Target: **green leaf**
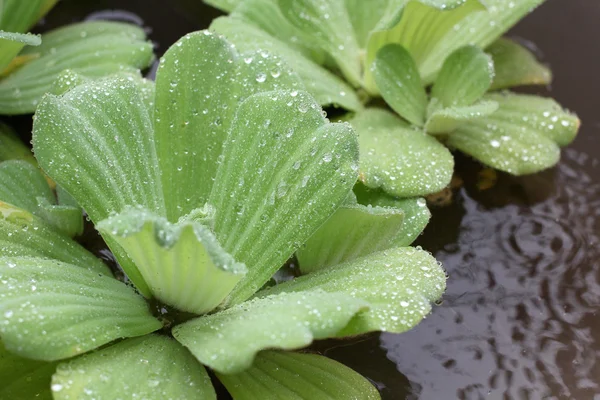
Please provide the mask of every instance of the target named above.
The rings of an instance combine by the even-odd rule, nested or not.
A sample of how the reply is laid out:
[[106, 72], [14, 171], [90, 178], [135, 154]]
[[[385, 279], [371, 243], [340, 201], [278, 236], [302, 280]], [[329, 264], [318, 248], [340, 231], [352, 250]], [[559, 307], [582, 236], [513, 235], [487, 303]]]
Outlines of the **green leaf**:
[[106, 265], [76, 242], [62, 234], [39, 218], [23, 210], [5, 203], [0, 202], [0, 253], [0, 257], [28, 256], [45, 258], [57, 260], [76, 265], [82, 265], [91, 272], [112, 276], [111, 272]]
[[391, 247], [397, 235], [401, 232], [404, 216], [403, 211], [399, 209], [365, 206], [356, 203], [352, 205], [343, 205], [320, 227], [296, 253], [300, 268], [303, 273], [308, 273], [361, 257]]
[[376, 83], [380, 93], [389, 106], [401, 116], [413, 124], [419, 126], [424, 125], [428, 99], [420, 77], [419, 72], [415, 63], [411, 56], [404, 47], [394, 44], [389, 44], [380, 49], [371, 68]]
[[486, 50], [490, 54], [493, 59], [495, 70], [495, 77], [491, 89], [493, 90], [525, 85], [548, 85], [552, 80], [552, 73], [548, 67], [538, 62], [535, 56], [530, 50], [518, 43], [512, 40], [504, 38], [500, 38], [490, 45]]
[[[163, 198], [155, 149], [151, 114], [144, 99], [145, 84], [143, 80], [130, 77], [101, 80], [78, 86], [61, 96], [47, 95], [37, 108], [33, 132], [34, 149], [39, 163], [47, 174], [72, 195], [95, 223], [107, 218], [109, 214], [121, 212], [125, 207], [139, 205], [159, 215], [165, 215]], [[147, 286], [135, 266], [118, 245], [108, 240], [108, 244], [113, 251], [127, 275], [145, 295], [150, 294]]]
[[60, 364], [52, 379], [52, 392], [55, 400], [68, 400], [117, 399], [127, 397], [143, 399], [190, 399], [215, 400], [216, 396], [209, 377], [204, 368], [194, 358], [191, 354], [175, 341], [165, 336], [150, 335], [126, 340], [109, 347]]
[[18, 54], [24, 46], [28, 45], [33, 46], [38, 46], [41, 42], [39, 35], [17, 33], [0, 31], [0, 71], [4, 70]]
[[353, 27], [345, 5], [345, 0], [278, 0], [279, 7], [286, 18], [303, 32], [307, 40], [313, 41], [326, 51], [336, 62], [342, 73], [351, 84], [358, 87], [361, 81], [361, 70], [359, 54], [359, 46], [356, 40]]
[[560, 155], [559, 147], [569, 144], [577, 133], [580, 123], [576, 116], [563, 110], [554, 100], [534, 96], [504, 93], [487, 95], [485, 99], [499, 102], [499, 108], [496, 112], [484, 118], [469, 122], [458, 129], [448, 138], [448, 144], [476, 158], [485, 164], [497, 169], [517, 175], [534, 173], [552, 166], [558, 162]]
[[209, 203], [216, 207], [215, 232], [224, 249], [248, 267], [248, 272], [232, 293], [228, 304], [240, 303], [256, 292], [344, 201], [356, 180], [358, 169], [358, 146], [355, 135], [348, 123], [331, 124], [325, 119], [319, 106], [306, 92], [285, 92], [279, 91], [254, 95], [240, 105], [227, 140]]
[[401, 333], [417, 325], [431, 310], [431, 303], [439, 299], [445, 288], [446, 277], [442, 268], [430, 254], [424, 251], [409, 247], [389, 249], [371, 255], [332, 267], [320, 270], [259, 292], [256, 297], [265, 300], [276, 294], [302, 293], [308, 296], [316, 295], [321, 290], [331, 293], [346, 293], [357, 299], [366, 300], [370, 308], [356, 315], [346, 327], [336, 335], [340, 337], [356, 335], [373, 331], [380, 331]]
[[303, 81], [306, 88], [317, 100], [322, 105], [336, 105], [352, 111], [360, 110], [363, 106], [351, 86], [295, 49], [277, 38], [266, 33], [259, 28], [241, 20], [229, 17], [219, 17], [212, 22], [210, 28], [226, 36], [228, 40], [235, 44], [237, 48], [246, 51], [267, 51], [280, 56], [285, 60], [287, 64], [293, 67]]
[[342, 364], [326, 357], [315, 354], [306, 354], [287, 352], [265, 351], [258, 354], [252, 366], [245, 371], [237, 374], [217, 374], [218, 378], [225, 386], [235, 400], [250, 400], [259, 399], [263, 400], [288, 399], [331, 399], [379, 400], [380, 396], [376, 388], [366, 379], [356, 372]]
[[365, 48], [369, 34], [380, 24], [383, 19], [391, 15], [390, 9], [394, 6], [402, 11], [404, 5], [404, 1], [376, 0], [367, 1], [361, 0], [345, 0], [346, 9], [354, 30], [354, 35], [360, 48]]
[[[430, 83], [448, 55], [461, 46], [455, 46], [449, 51], [443, 47], [438, 46], [438, 43], [446, 37], [453, 37], [455, 27], [470, 14], [478, 12], [483, 13], [484, 6], [477, 0], [469, 0], [465, 1], [456, 1], [449, 4], [455, 8], [442, 7], [449, 2], [443, 1], [432, 1], [428, 2], [410, 1], [403, 10], [402, 17], [399, 23], [389, 29], [373, 32], [370, 36], [367, 47], [366, 65], [371, 65], [378, 51], [387, 44], [392, 43], [399, 44], [406, 48], [415, 60], [425, 83]], [[377, 93], [377, 89], [369, 70], [365, 70], [365, 87], [369, 92]]]
[[58, 205], [54, 194], [48, 185], [46, 178], [37, 167], [23, 160], [11, 160], [0, 163], [0, 200], [26, 210], [43, 219], [59, 231], [69, 236], [74, 236], [83, 232], [83, 222], [82, 213], [79, 208], [65, 205]]
[[55, 30], [42, 36], [42, 44], [34, 50], [26, 49], [22, 54], [38, 53], [39, 57], [27, 63], [0, 82], [0, 114], [19, 114], [32, 113], [44, 94], [50, 90], [54, 81], [64, 69], [70, 69], [88, 78], [96, 78], [108, 75], [120, 70], [133, 71], [147, 67], [153, 59], [151, 43], [144, 41], [144, 34], [141, 28], [127, 24], [112, 22], [84, 22]]
[[368, 306], [365, 302], [340, 293], [327, 293], [316, 290], [309, 293], [287, 293], [248, 301], [217, 313], [201, 317], [177, 326], [173, 330], [174, 337], [191, 351], [198, 360], [216, 371], [225, 374], [238, 373], [250, 367], [257, 353], [262, 350], [275, 348], [288, 350], [305, 347], [315, 340], [333, 337], [346, 326], [355, 314]]
[[375, 207], [387, 207], [400, 210], [404, 213], [403, 223], [400, 232], [393, 241], [394, 247], [402, 247], [407, 246], [413, 243], [423, 231], [429, 222], [431, 215], [424, 198], [415, 198], [399, 199], [391, 197], [380, 191], [371, 190], [359, 183], [354, 188], [358, 200], [361, 204], [368, 205]]
[[208, 312], [218, 306], [240, 280], [246, 271], [245, 266], [236, 262], [232, 257], [223, 250], [209, 228], [197, 222], [184, 222], [177, 224], [170, 224], [167, 220], [140, 209], [127, 209], [122, 213], [111, 217], [98, 223], [96, 228], [105, 236], [109, 236], [123, 248], [138, 267], [140, 272], [156, 298], [180, 310], [200, 314]]
[[446, 59], [431, 91], [431, 96], [441, 102], [442, 107], [460, 107], [469, 106], [482, 97], [491, 86], [494, 76], [494, 65], [491, 57], [475, 46], [465, 46], [455, 51]]
[[203, 2], [221, 10], [225, 12], [229, 12], [233, 11], [236, 7], [236, 6], [240, 4], [245, 0], [203, 0]]
[[26, 146], [9, 126], [0, 122], [0, 161], [12, 160], [15, 159], [24, 160], [32, 164], [37, 166], [37, 163], [30, 148]]
[[[422, 62], [418, 62], [422, 75], [427, 82], [431, 81], [441, 66], [444, 59], [455, 50], [466, 45], [476, 45], [482, 48], [486, 48], [515, 24], [545, 0], [485, 0], [486, 10], [469, 13], [463, 18], [452, 23], [446, 33], [435, 40], [433, 48], [427, 58]], [[468, 3], [463, 7], [469, 7]], [[459, 7], [456, 12], [463, 8]]]
[[230, 16], [235, 19], [241, 19], [254, 25], [273, 37], [275, 37], [289, 46], [301, 52], [307, 57], [320, 64], [324, 62], [326, 54], [318, 45], [309, 40], [301, 40], [303, 33], [286, 19], [279, 7], [276, 0], [245, 0], [236, 8]]
[[[430, 134], [446, 134], [452, 132], [466, 122], [484, 117], [490, 115], [498, 109], [498, 103], [494, 101], [481, 101], [469, 106], [453, 106], [446, 108], [441, 108], [433, 111], [429, 117], [425, 126], [425, 131]], [[434, 104], [440, 104], [433, 98], [430, 104], [432, 109], [438, 108]]]
[[56, 368], [56, 363], [50, 363], [23, 358], [15, 355], [7, 351], [0, 340], [0, 376], [2, 379], [0, 382], [0, 398], [5, 399], [29, 399], [52, 400], [52, 395], [50, 389], [51, 378]]
[[156, 79], [155, 127], [156, 133], [156, 145], [168, 218], [175, 223], [180, 217], [205, 204], [212, 188], [223, 144], [239, 103], [253, 93], [274, 90], [280, 88], [302, 88], [299, 78], [285, 67], [280, 59], [263, 52], [240, 56], [226, 39], [206, 31], [188, 34], [169, 49], [161, 60]]
[[143, 335], [161, 328], [161, 323], [152, 317], [144, 300], [126, 285], [110, 277], [86, 270], [81, 267], [53, 260], [24, 257], [0, 258], [0, 335], [7, 349], [17, 355], [38, 360], [53, 361], [81, 354], [119, 338]]
[[30, 0], [26, 1], [18, 0], [3, 0], [0, 4], [0, 30], [15, 32], [25, 32], [35, 24], [51, 6], [51, 1], [45, 0]]
[[413, 129], [404, 122], [385, 110], [372, 108], [356, 114], [355, 118], [351, 122], [358, 134], [361, 152], [360, 157], [360, 169], [359, 180], [367, 186], [374, 189], [381, 188], [388, 194], [398, 197], [413, 197], [438, 192], [448, 185], [452, 176], [454, 164], [453, 158], [449, 151], [434, 138], [421, 131]]

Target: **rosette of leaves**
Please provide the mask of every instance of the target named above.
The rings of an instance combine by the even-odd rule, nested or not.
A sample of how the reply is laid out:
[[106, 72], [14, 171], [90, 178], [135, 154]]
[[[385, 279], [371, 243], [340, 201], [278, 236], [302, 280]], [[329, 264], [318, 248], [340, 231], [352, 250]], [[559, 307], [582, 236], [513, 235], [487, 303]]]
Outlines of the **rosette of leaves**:
[[149, 66], [153, 59], [153, 47], [140, 27], [124, 23], [100, 21], [91, 21], [70, 25], [53, 30], [40, 36], [26, 33], [36, 22], [52, 8], [57, 0], [5, 0], [0, 3], [0, 114], [9, 115], [33, 113], [42, 96], [51, 89], [53, 83], [63, 70], [70, 69], [86, 79], [103, 77], [118, 72], [128, 72], [133, 73]]
[[[172, 46], [161, 60], [155, 84], [132, 75], [118, 76], [78, 84], [61, 94], [45, 96], [36, 112], [33, 138], [35, 155], [44, 171], [82, 207], [102, 235], [128, 278], [127, 284], [114, 278], [105, 265], [67, 236], [31, 199], [46, 191], [41, 173], [25, 161], [11, 161], [0, 181], [7, 183], [37, 173], [36, 183], [11, 198], [0, 190], [0, 337], [5, 348], [0, 354], [0, 366], [3, 376], [0, 393], [8, 398], [109, 399], [117, 397], [159, 399], [214, 399], [216, 395], [205, 367], [210, 368], [234, 398], [375, 399], [380, 395], [370, 383], [350, 369], [320, 355], [285, 352], [307, 346], [315, 339], [344, 337], [374, 331], [402, 332], [419, 323], [445, 288], [445, 272], [429, 253], [408, 246], [429, 216], [424, 203], [395, 201], [362, 207], [351, 192], [358, 173], [358, 143], [350, 124], [328, 122], [317, 102], [304, 90], [301, 80], [280, 59], [265, 52], [239, 53], [228, 41], [207, 31], [189, 34]], [[276, 286], [264, 285], [295, 251], [304, 275]], [[156, 319], [144, 297], [175, 310]], [[350, 240], [332, 240], [332, 232]]]
[[[559, 147], [567, 144], [575, 137], [579, 124], [577, 117], [564, 110], [551, 99], [505, 93], [487, 92], [519, 85], [546, 84], [552, 79], [549, 70], [538, 62], [528, 49], [515, 42], [499, 37], [544, 0], [371, 0], [204, 0], [210, 4], [232, 14], [214, 20], [210, 28], [227, 37], [241, 49], [264, 49], [281, 55], [303, 80], [307, 88], [323, 106], [335, 105], [351, 112], [345, 119], [351, 121], [359, 136], [361, 151], [359, 180], [370, 189], [379, 189], [397, 198], [421, 196], [440, 191], [449, 183], [453, 170], [453, 157], [446, 147], [460, 150], [497, 169], [518, 175], [536, 172], [554, 165], [559, 160]], [[380, 96], [391, 110], [381, 107]]]

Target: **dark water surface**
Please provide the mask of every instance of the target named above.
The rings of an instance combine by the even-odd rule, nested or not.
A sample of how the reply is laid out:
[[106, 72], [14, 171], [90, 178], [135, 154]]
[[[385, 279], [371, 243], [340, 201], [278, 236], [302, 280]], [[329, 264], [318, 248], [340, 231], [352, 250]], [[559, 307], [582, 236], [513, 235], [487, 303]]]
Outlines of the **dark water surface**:
[[[331, 357], [342, 361], [371, 379], [380, 389], [385, 399], [555, 399], [600, 400], [600, 156], [600, 78], [600, 54], [597, 49], [600, 36], [600, 0], [550, 0], [511, 31], [511, 35], [531, 41], [540, 49], [543, 59], [551, 65], [556, 79], [551, 89], [537, 92], [552, 95], [563, 105], [578, 113], [583, 122], [583, 128], [575, 143], [563, 153], [563, 159], [558, 167], [534, 176], [515, 178], [500, 173], [495, 186], [487, 190], [478, 190], [480, 166], [464, 157], [457, 157], [457, 171], [466, 184], [456, 193], [452, 206], [433, 209], [433, 220], [418, 242], [443, 262], [450, 276], [444, 302], [417, 328], [403, 335], [384, 334], [362, 338], [353, 342], [319, 343], [315, 348]], [[64, 0], [51, 14], [44, 26], [51, 27], [79, 20], [98, 10], [122, 9], [132, 13], [124, 16], [147, 27], [160, 55], [184, 33], [206, 27], [218, 13], [197, 0], [175, 1], [147, 0]]]

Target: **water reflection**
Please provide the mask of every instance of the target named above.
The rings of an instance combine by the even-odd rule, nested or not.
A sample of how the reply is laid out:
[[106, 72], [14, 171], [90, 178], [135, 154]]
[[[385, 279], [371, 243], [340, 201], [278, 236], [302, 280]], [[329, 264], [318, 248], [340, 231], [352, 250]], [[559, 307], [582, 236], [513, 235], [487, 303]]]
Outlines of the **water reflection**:
[[[533, 177], [515, 178], [501, 175], [497, 187], [481, 193], [474, 189], [472, 172], [464, 178], [468, 185], [461, 190], [451, 212], [445, 208], [438, 213], [463, 215], [459, 230], [449, 235], [446, 221], [436, 215], [421, 242], [443, 262], [449, 273], [448, 289], [443, 304], [417, 328], [403, 335], [382, 334], [381, 343], [402, 373], [421, 386], [420, 399], [599, 399], [600, 353], [600, 279], [599, 242], [600, 186], [589, 174], [597, 168], [597, 161], [576, 150], [569, 149], [564, 152], [562, 163], [554, 171]], [[473, 165], [468, 165], [464, 171], [473, 171]], [[440, 237], [437, 233], [445, 231], [447, 235]]]

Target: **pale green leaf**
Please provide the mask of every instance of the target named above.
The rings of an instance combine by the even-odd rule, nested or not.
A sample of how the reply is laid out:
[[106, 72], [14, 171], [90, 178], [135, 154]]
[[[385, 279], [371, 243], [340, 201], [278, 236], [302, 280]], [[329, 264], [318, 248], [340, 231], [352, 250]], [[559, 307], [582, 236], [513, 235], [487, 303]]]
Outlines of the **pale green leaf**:
[[119, 338], [143, 335], [161, 328], [162, 324], [150, 314], [146, 302], [129, 287], [111, 277], [88, 271], [80, 267], [53, 260], [24, 257], [0, 259], [0, 335], [7, 349], [20, 356], [39, 360], [52, 361], [71, 357], [89, 351]]
[[431, 97], [438, 100], [443, 107], [460, 107], [469, 106], [479, 99], [487, 92], [491, 85], [494, 77], [494, 65], [491, 57], [475, 46], [465, 46], [455, 51], [446, 59], [438, 76], [431, 90]]
[[54, 400], [109, 400], [127, 398], [154, 400], [190, 400], [194, 399], [205, 400], [215, 400], [216, 396], [209, 377], [205, 370], [189, 352], [174, 340], [164, 336], [150, 335], [144, 337], [129, 339], [109, 347], [60, 364], [52, 379], [52, 388]]
[[417, 325], [431, 310], [431, 303], [438, 300], [445, 290], [446, 276], [438, 262], [427, 252], [409, 247], [385, 250], [329, 268], [323, 269], [261, 291], [255, 296], [265, 300], [275, 294], [294, 293], [312, 296], [322, 290], [331, 293], [346, 293], [357, 299], [368, 301], [369, 308], [355, 316], [345, 329], [337, 333], [340, 337], [356, 335], [372, 331], [403, 332]]
[[[452, 22], [449, 30], [432, 42], [433, 48], [427, 51], [428, 56], [422, 60], [418, 58], [418, 62], [422, 75], [426, 81], [431, 81], [441, 66], [444, 59], [457, 49], [466, 45], [476, 45], [482, 48], [486, 48], [515, 24], [545, 0], [485, 0], [486, 10], [469, 13], [459, 20]], [[469, 7], [469, 2], [464, 7]], [[463, 8], [459, 7], [456, 12]]]
[[31, 28], [43, 15], [52, 5], [52, 1], [46, 0], [2, 0], [0, 3], [0, 30], [15, 32], [24, 32]]
[[[430, 83], [448, 55], [461, 46], [455, 46], [449, 51], [437, 44], [447, 36], [451, 37], [455, 35], [454, 29], [464, 18], [473, 13], [482, 12], [484, 8], [478, 0], [468, 0], [464, 2], [452, 2], [453, 9], [448, 7], [442, 8], [443, 4], [448, 2], [440, 1], [430, 2], [410, 1], [403, 10], [400, 22], [389, 29], [372, 32], [368, 42], [366, 56], [366, 65], [371, 65], [378, 51], [387, 44], [392, 43], [399, 44], [406, 48], [415, 60], [419, 68], [422, 77], [426, 83]], [[377, 89], [370, 71], [365, 69], [365, 87], [369, 92], [377, 93]]]
[[266, 33], [259, 28], [241, 20], [229, 17], [220, 17], [213, 21], [210, 28], [222, 34], [239, 49], [245, 51], [267, 51], [280, 56], [298, 73], [306, 88], [317, 100], [323, 106], [334, 105], [355, 111], [362, 108], [362, 104], [352, 88], [341, 79], [313, 61], [292, 47], [277, 38]]
[[321, 107], [305, 92], [285, 92], [280, 91], [254, 95], [241, 104], [227, 140], [209, 203], [216, 208], [215, 232], [224, 249], [238, 261], [245, 263], [249, 271], [232, 293], [228, 304], [241, 302], [256, 292], [338, 207], [345, 199], [356, 180], [358, 169], [358, 145], [355, 134], [347, 123], [331, 124], [323, 117]]
[[376, 207], [388, 207], [394, 209], [401, 210], [404, 214], [403, 222], [400, 233], [396, 237], [393, 242], [395, 247], [402, 247], [407, 246], [413, 243], [423, 231], [429, 222], [431, 215], [424, 198], [413, 198], [399, 199], [391, 197], [380, 191], [376, 190], [371, 190], [359, 183], [354, 188], [359, 203]]
[[[154, 143], [154, 136], [150, 111], [143, 95], [145, 85], [142, 80], [130, 77], [101, 80], [78, 86], [61, 96], [47, 95], [37, 109], [34, 124], [33, 140], [36, 156], [44, 171], [75, 198], [77, 202], [87, 213], [92, 221], [96, 223], [108, 217], [111, 212], [119, 212], [128, 206], [139, 205], [159, 215], [165, 215], [164, 204]], [[145, 295], [150, 293], [138, 270], [118, 245], [108, 239], [108, 243], [128, 276]]]
[[366, 45], [369, 34], [381, 23], [382, 19], [384, 19], [392, 14], [389, 9], [394, 5], [400, 10], [403, 10], [404, 0], [372, 0], [368, 1], [360, 0], [345, 0], [346, 9], [354, 30], [354, 34], [358, 44], [363, 49]]
[[353, 370], [338, 362], [316, 354], [306, 354], [287, 352], [265, 351], [258, 354], [252, 366], [245, 371], [238, 374], [216, 374], [235, 400], [250, 400], [309, 399], [332, 400], [343, 399], [366, 400], [379, 400], [380, 396], [377, 390], [369, 381]]
[[203, 2], [221, 10], [225, 12], [232, 12], [236, 7], [237, 6], [243, 2], [245, 0], [203, 0]]
[[138, 267], [140, 272], [156, 298], [180, 310], [200, 314], [208, 312], [218, 306], [243, 276], [246, 270], [243, 264], [236, 263], [234, 259], [222, 249], [209, 228], [197, 222], [182, 222], [178, 224], [171, 224], [167, 220], [140, 209], [127, 209], [122, 213], [111, 217], [98, 223], [96, 227], [105, 236], [109, 236], [123, 248]]
[[530, 50], [518, 43], [512, 40], [504, 38], [500, 38], [490, 45], [486, 50], [493, 58], [495, 73], [495, 77], [491, 89], [493, 90], [525, 85], [546, 85], [550, 83], [552, 79], [552, 73], [548, 67], [538, 62], [535, 56]]
[[554, 100], [535, 96], [503, 93], [486, 95], [485, 99], [499, 102], [499, 109], [491, 115], [465, 124], [449, 136], [448, 144], [476, 158], [485, 164], [497, 169], [517, 175], [534, 173], [552, 166], [558, 162], [560, 155], [559, 147], [569, 144], [577, 133], [580, 123], [575, 115], [563, 110]]
[[288, 350], [305, 347], [315, 340], [333, 337], [348, 324], [355, 314], [367, 307], [367, 303], [345, 294], [337, 293], [327, 293], [317, 290], [307, 293], [287, 293], [248, 301], [217, 313], [201, 317], [177, 326], [173, 330], [174, 337], [189, 349], [199, 361], [218, 372], [226, 374], [238, 373], [250, 367], [257, 353], [262, 350], [275, 348]]
[[56, 363], [51, 363], [23, 358], [8, 352], [4, 347], [3, 343], [0, 341], [0, 383], [0, 398], [9, 400], [12, 399], [29, 399], [52, 400], [52, 395], [50, 389], [51, 378], [56, 368]]
[[391, 247], [394, 240], [401, 231], [404, 217], [403, 211], [399, 209], [365, 206], [356, 203], [352, 205], [343, 205], [320, 227], [296, 253], [300, 268], [303, 273], [308, 273], [373, 253]]
[[0, 31], [0, 71], [2, 71], [9, 66], [12, 60], [16, 57], [23, 47], [27, 45], [36, 46], [41, 43], [40, 37], [38, 35], [17, 33]]
[[301, 52], [307, 57], [320, 64], [324, 62], [326, 54], [317, 44], [309, 40], [303, 40], [303, 32], [289, 22], [282, 13], [278, 5], [276, 0], [245, 0], [232, 12], [231, 17], [244, 20], [251, 23], [271, 36], [276, 38]]
[[359, 46], [356, 40], [353, 27], [344, 0], [278, 0], [279, 7], [286, 18], [303, 32], [307, 40], [313, 41], [326, 51], [336, 62], [337, 66], [352, 85], [359, 86], [361, 81], [361, 70], [359, 54]]
[[11, 160], [0, 163], [0, 200], [28, 211], [43, 219], [59, 231], [69, 236], [74, 236], [81, 233], [83, 229], [83, 218], [81, 210], [77, 207], [57, 204], [57, 198], [48, 185], [46, 178], [38, 168], [23, 160]]
[[[490, 115], [498, 109], [498, 103], [494, 101], [479, 101], [472, 105], [466, 106], [453, 106], [446, 108], [440, 108], [432, 112], [428, 119], [424, 129], [428, 134], [446, 134], [452, 132], [466, 122], [484, 117]], [[436, 103], [436, 99], [432, 99], [432, 104]]]
[[398, 118], [385, 110], [372, 108], [359, 113], [351, 122], [358, 135], [361, 152], [360, 157], [360, 171], [359, 180], [371, 188], [380, 188], [392, 196], [401, 197], [413, 197], [438, 192], [448, 185], [452, 176], [454, 164], [453, 158], [449, 151], [434, 138], [419, 130], [414, 129]]
[[302, 88], [299, 78], [284, 65], [280, 59], [267, 53], [256, 53], [240, 56], [224, 38], [205, 31], [188, 34], [169, 49], [162, 59], [157, 72], [155, 115], [156, 145], [168, 218], [172, 222], [196, 208], [203, 206], [211, 191], [224, 141], [239, 103], [253, 93], [278, 89]]
[[0, 202], [0, 253], [0, 257], [28, 256], [52, 259], [83, 266], [90, 271], [109, 276], [113, 276], [106, 265], [76, 242], [62, 234], [39, 218], [26, 211], [7, 204]]
[[9, 126], [0, 122], [0, 161], [13, 160], [13, 159], [24, 160], [34, 165], [38, 165], [30, 148], [26, 146]]
[[96, 78], [108, 75], [120, 70], [133, 71], [147, 67], [153, 59], [152, 44], [144, 40], [144, 34], [141, 28], [123, 23], [111, 22], [84, 22], [55, 30], [42, 36], [42, 45], [32, 50], [27, 50], [23, 53], [34, 51], [39, 52], [39, 57], [30, 61], [4, 79], [0, 83], [0, 114], [21, 114], [33, 112], [44, 94], [50, 90], [54, 81], [63, 70], [70, 69], [86, 77]]
[[416, 65], [411, 56], [404, 47], [394, 44], [389, 44], [380, 49], [371, 68], [374, 78], [380, 93], [389, 106], [401, 116], [413, 124], [419, 126], [424, 126], [428, 99]]

